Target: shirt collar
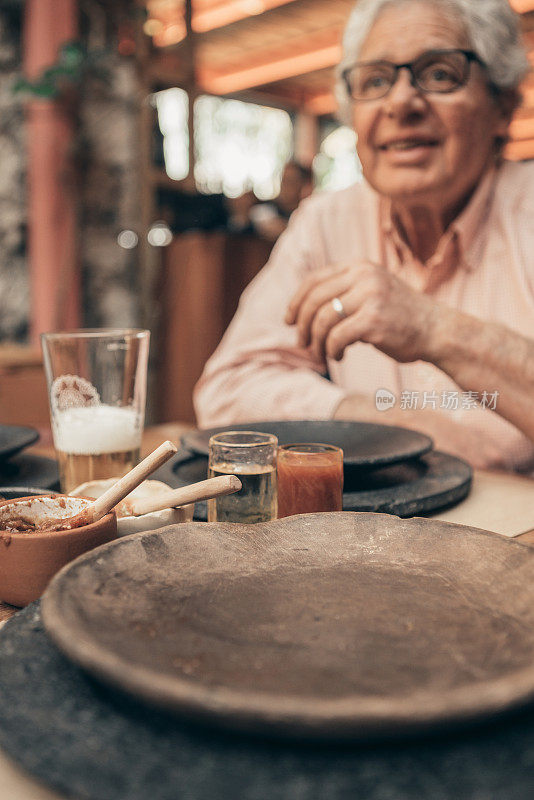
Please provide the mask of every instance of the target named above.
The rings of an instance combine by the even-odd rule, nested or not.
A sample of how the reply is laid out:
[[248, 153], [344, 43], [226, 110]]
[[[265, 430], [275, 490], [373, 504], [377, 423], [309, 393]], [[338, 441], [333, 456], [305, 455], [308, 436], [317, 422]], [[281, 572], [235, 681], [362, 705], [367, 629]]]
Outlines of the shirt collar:
[[[496, 168], [492, 166], [485, 173], [465, 208], [443, 234], [434, 255], [428, 262], [428, 266], [433, 266], [441, 260], [439, 256], [447, 250], [449, 244], [455, 241], [458, 247], [459, 265], [470, 271], [476, 268], [480, 260], [477, 256], [478, 250], [477, 244], [480, 239], [480, 232], [484, 227], [484, 222], [488, 214], [494, 193], [497, 174]], [[401, 259], [403, 253], [410, 253], [412, 260], [413, 255], [405, 241], [400, 235], [394, 223], [391, 212], [391, 199], [381, 197], [379, 210], [381, 231], [387, 236], [391, 238]]]

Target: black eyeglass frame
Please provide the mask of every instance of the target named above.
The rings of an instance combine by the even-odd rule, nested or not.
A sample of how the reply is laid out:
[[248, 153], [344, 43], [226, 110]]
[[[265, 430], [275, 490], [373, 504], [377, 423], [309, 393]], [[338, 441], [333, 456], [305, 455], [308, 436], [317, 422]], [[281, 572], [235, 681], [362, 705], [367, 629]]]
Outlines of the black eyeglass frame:
[[[375, 60], [355, 63], [343, 70], [341, 77], [345, 84], [348, 95], [356, 102], [368, 102], [382, 99], [389, 93], [396, 83], [401, 69], [408, 69], [411, 77], [411, 85], [426, 94], [451, 94], [465, 86], [469, 79], [471, 62], [476, 62], [486, 70], [486, 65], [474, 51], [456, 48], [440, 49], [426, 51], [412, 61], [400, 64], [384, 60]], [[432, 89], [426, 89], [419, 84], [413, 67], [420, 61], [431, 55], [446, 55], [452, 53], [461, 53], [466, 59], [466, 69], [462, 83], [451, 89], [440, 90]], [[386, 65], [394, 69], [394, 79], [384, 94], [370, 98], [354, 96], [349, 77], [354, 68], [375, 65]]]

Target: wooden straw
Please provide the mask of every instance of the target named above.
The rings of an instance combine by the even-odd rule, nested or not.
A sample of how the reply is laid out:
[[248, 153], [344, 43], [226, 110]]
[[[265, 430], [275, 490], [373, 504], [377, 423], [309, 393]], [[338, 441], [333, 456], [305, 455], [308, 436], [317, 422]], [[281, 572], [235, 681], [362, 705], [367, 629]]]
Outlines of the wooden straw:
[[237, 492], [243, 487], [237, 475], [225, 475], [212, 478], [170, 491], [166, 491], [151, 498], [127, 501], [131, 514], [137, 516], [166, 509]]
[[177, 448], [171, 441], [166, 441], [150, 454], [92, 503], [81, 512], [72, 518], [59, 521], [64, 528], [72, 528], [98, 521], [112, 509], [151, 474], [177, 452]]

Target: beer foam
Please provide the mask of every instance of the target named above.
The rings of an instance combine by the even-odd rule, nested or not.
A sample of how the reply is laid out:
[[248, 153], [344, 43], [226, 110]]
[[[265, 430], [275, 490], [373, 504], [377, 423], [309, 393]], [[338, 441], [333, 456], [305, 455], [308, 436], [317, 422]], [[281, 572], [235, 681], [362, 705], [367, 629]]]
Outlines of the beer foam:
[[89, 407], [78, 407], [56, 412], [54, 416], [54, 445], [57, 450], [76, 455], [98, 455], [96, 454], [131, 450], [140, 446], [142, 427], [139, 415], [134, 409], [104, 405]]

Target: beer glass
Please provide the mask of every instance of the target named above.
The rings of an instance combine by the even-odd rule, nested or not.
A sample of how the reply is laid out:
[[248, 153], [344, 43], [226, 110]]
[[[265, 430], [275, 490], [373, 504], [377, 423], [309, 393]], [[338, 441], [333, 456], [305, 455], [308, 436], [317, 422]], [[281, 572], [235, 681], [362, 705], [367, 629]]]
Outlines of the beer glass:
[[339, 448], [331, 445], [318, 443], [284, 444], [278, 450], [277, 466], [278, 488], [278, 518], [297, 514], [315, 512], [342, 511], [343, 475], [343, 451]]
[[149, 331], [133, 329], [87, 329], [68, 332], [48, 333], [41, 336], [47, 382], [53, 438], [59, 465], [61, 491], [67, 493], [80, 484], [91, 480], [120, 477], [138, 463], [144, 422], [149, 342]]
[[235, 473], [243, 484], [241, 490], [233, 494], [208, 500], [208, 522], [258, 523], [276, 519], [277, 503], [276, 456], [278, 441], [275, 435], [251, 431], [229, 431], [213, 435], [209, 442], [209, 454], [208, 477]]

